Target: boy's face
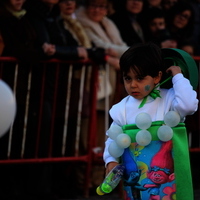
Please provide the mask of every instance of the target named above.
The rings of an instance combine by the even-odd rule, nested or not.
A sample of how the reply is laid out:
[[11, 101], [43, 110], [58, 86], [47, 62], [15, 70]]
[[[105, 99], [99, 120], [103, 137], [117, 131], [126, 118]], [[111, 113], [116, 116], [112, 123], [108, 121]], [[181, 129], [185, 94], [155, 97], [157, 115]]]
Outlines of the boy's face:
[[162, 73], [163, 72], [159, 72], [158, 76], [154, 77], [152, 77], [148, 75], [144, 77], [141, 77], [132, 70], [130, 70], [127, 74], [123, 76], [124, 84], [126, 90], [128, 94], [136, 99], [142, 99], [150, 93], [154, 88], [156, 84], [158, 84], [161, 79]]

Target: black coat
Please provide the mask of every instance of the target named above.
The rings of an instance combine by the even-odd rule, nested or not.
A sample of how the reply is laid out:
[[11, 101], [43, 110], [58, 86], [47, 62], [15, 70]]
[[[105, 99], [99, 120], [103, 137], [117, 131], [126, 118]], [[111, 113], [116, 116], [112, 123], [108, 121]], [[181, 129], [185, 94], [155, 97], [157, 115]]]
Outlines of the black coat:
[[131, 46], [138, 43], [142, 43], [143, 42], [136, 32], [132, 26], [132, 24], [131, 20], [129, 16], [129, 13], [125, 11], [118, 11], [108, 17], [115, 23], [115, 24], [119, 30], [122, 38], [125, 43], [129, 46]]
[[40, 54], [42, 49], [38, 48], [37, 41], [37, 36], [35, 31], [32, 25], [28, 19], [26, 13], [23, 17], [19, 18], [18, 18], [14, 16], [3, 7], [0, 11], [0, 32], [2, 36], [4, 43], [5, 46], [3, 52], [2, 51], [2, 56], [13, 56], [18, 58], [19, 60], [24, 61], [35, 61], [39, 59], [39, 52]]
[[27, 10], [29, 20], [30, 20], [34, 27], [38, 36], [38, 41], [40, 46], [41, 46], [45, 43], [55, 44], [56, 48], [56, 53], [53, 57], [59, 58], [62, 59], [62, 58], [67, 59], [79, 59], [77, 49], [77, 43], [74, 43], [74, 40], [72, 45], [70, 45], [71, 39], [70, 35], [66, 30], [65, 34], [60, 28], [57, 19], [58, 15], [59, 17], [59, 12], [57, 12], [56, 7], [50, 11], [49, 8], [46, 4], [39, 0], [28, 0], [25, 5], [25, 6]]

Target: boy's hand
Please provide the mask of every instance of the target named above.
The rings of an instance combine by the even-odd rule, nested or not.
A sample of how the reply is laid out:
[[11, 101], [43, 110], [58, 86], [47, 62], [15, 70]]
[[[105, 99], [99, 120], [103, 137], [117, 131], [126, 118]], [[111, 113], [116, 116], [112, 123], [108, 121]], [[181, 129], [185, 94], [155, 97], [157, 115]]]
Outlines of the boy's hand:
[[119, 164], [116, 162], [111, 162], [107, 164], [106, 171], [106, 175], [116, 166]]
[[173, 76], [174, 76], [179, 73], [182, 73], [181, 68], [178, 66], [173, 66], [169, 67], [166, 71], [168, 73], [172, 75]]

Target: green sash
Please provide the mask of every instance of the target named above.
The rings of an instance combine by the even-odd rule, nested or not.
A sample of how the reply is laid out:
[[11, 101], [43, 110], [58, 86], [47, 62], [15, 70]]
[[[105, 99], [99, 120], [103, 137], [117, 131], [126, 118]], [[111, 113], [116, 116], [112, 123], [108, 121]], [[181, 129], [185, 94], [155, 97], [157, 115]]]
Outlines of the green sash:
[[[179, 123], [177, 126], [172, 128], [174, 133], [172, 140], [173, 142], [174, 163], [174, 167], [176, 183], [176, 199], [179, 200], [193, 200], [193, 190], [191, 172], [190, 163], [188, 142], [186, 130], [185, 125], [184, 123]], [[131, 125], [124, 125], [122, 128], [124, 133], [128, 134], [130, 136], [132, 144], [136, 142], [135, 137], [137, 133], [137, 132], [141, 130], [134, 124], [129, 124]], [[155, 121], [157, 122], [152, 122], [151, 128], [147, 129], [151, 134], [154, 141], [159, 140], [157, 136], [157, 129], [165, 123], [162, 121]]]

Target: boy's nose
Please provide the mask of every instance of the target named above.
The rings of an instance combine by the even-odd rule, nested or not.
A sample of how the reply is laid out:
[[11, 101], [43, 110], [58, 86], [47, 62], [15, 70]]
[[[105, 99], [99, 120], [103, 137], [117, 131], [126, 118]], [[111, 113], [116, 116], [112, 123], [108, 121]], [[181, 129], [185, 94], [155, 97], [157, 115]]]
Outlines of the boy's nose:
[[132, 88], [136, 87], [136, 81], [132, 80], [131, 85], [131, 87], [134, 87]]

